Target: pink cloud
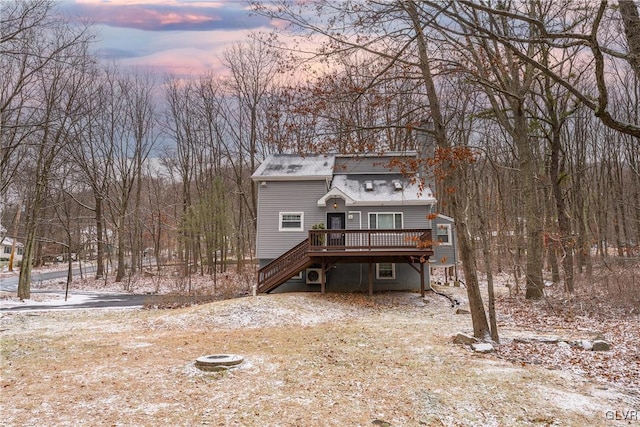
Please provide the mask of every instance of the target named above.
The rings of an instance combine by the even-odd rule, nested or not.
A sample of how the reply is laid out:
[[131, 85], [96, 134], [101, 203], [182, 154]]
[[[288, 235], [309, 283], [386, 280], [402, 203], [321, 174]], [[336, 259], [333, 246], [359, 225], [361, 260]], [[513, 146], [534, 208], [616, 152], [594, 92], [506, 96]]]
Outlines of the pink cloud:
[[262, 26], [269, 26], [269, 20], [263, 17], [248, 16], [248, 10], [238, 2], [186, 2], [145, 0], [132, 2], [128, 1], [111, 1], [105, 2], [81, 0], [67, 6], [68, 10], [76, 10], [77, 14], [88, 16], [96, 23], [116, 27], [132, 28], [148, 31], [199, 31], [224, 30], [256, 28]]

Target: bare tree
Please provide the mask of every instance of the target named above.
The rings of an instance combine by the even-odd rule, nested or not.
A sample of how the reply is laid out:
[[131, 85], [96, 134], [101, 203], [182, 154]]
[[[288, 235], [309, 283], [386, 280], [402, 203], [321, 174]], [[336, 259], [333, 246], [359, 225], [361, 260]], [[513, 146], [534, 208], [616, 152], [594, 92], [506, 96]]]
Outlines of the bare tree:
[[237, 221], [234, 228], [236, 233], [235, 244], [238, 269], [242, 269], [244, 256], [253, 239], [257, 222], [257, 191], [255, 182], [248, 177], [257, 168], [259, 148], [264, 142], [260, 137], [260, 129], [265, 119], [260, 115], [264, 112], [263, 103], [274, 84], [278, 68], [277, 56], [260, 41], [254, 40], [247, 43], [234, 44], [224, 52], [224, 61], [232, 76], [226, 80], [226, 96], [222, 98], [219, 110], [225, 123], [225, 150], [235, 179], [238, 215], [234, 216]]
[[[46, 197], [49, 183], [49, 178], [55, 160], [63, 147], [73, 139], [74, 122], [78, 119], [83, 100], [79, 98], [80, 88], [87, 84], [87, 67], [90, 57], [87, 50], [89, 36], [85, 29], [77, 29], [59, 20], [54, 21], [50, 18], [50, 27], [38, 27], [39, 32], [21, 32], [29, 38], [24, 40], [24, 46], [34, 50], [27, 50], [27, 54], [39, 57], [47, 46], [55, 46], [55, 57], [30, 74], [30, 83], [20, 87], [20, 92], [16, 96], [29, 96], [29, 107], [34, 113], [28, 116], [36, 120], [28, 123], [17, 122], [17, 125], [26, 127], [28, 136], [21, 141], [28, 142], [28, 147], [20, 165], [30, 172], [22, 177], [29, 180], [29, 192], [26, 196], [25, 242], [23, 260], [18, 287], [18, 298], [30, 298], [31, 269], [36, 247], [36, 239], [40, 221], [42, 204]], [[9, 74], [8, 79], [19, 79], [24, 76]], [[52, 9], [47, 9], [46, 14], [51, 13]], [[34, 9], [41, 13], [43, 9]]]
[[[198, 118], [196, 112], [194, 82], [182, 82], [176, 78], [171, 78], [165, 84], [165, 97], [167, 101], [167, 109], [164, 120], [165, 131], [175, 143], [175, 151], [166, 157], [165, 161], [174, 181], [182, 186], [180, 208], [180, 217], [176, 218], [178, 223], [185, 221], [187, 212], [193, 204], [192, 187], [196, 171], [197, 156], [198, 124]], [[184, 263], [184, 276], [189, 276], [191, 259], [194, 253], [192, 243], [193, 239], [183, 225], [180, 234], [178, 254], [180, 258]]]
[[[640, 137], [640, 125], [637, 120], [629, 122], [612, 114], [609, 98], [609, 87], [606, 75], [608, 61], [613, 61], [617, 58], [627, 59], [633, 67], [637, 66], [637, 54], [640, 48], [636, 30], [638, 26], [637, 8], [631, 0], [620, 2], [622, 16], [614, 14], [606, 0], [593, 5], [567, 0], [563, 2], [553, 2], [553, 11], [544, 16], [528, 14], [526, 8], [530, 5], [537, 7], [552, 6], [550, 2], [503, 3], [499, 2], [493, 5], [467, 0], [453, 0], [449, 2], [436, 2], [428, 0], [424, 3], [435, 10], [437, 14], [447, 18], [442, 21], [450, 24], [437, 24], [450, 34], [465, 32], [501, 45], [520, 61], [546, 75], [562, 86], [587, 107], [608, 127], [631, 136]], [[577, 46], [582, 47], [580, 54], [590, 57], [584, 63], [583, 69], [577, 74], [564, 74], [553, 64], [540, 60], [538, 53], [539, 49], [552, 50], [572, 50]], [[612, 29], [612, 24], [621, 19], [625, 23], [629, 53], [617, 51], [614, 47], [616, 30]], [[514, 28], [529, 28], [528, 34], [505, 33], [491, 23], [504, 22]]]
[[101, 278], [105, 275], [105, 256], [106, 252], [105, 235], [106, 231], [105, 220], [105, 212], [111, 181], [115, 147], [108, 138], [112, 128], [109, 124], [108, 117], [110, 93], [107, 85], [109, 69], [94, 68], [90, 82], [83, 90], [84, 106], [84, 113], [77, 125], [76, 137], [68, 147], [67, 154], [80, 168], [83, 180], [91, 189], [93, 200], [93, 205], [85, 204], [85, 208], [93, 212], [95, 225], [95, 233], [96, 279]]
[[[142, 165], [148, 157], [155, 141], [153, 130], [153, 112], [151, 100], [153, 86], [152, 81], [141, 75], [125, 75], [116, 71], [109, 82], [110, 100], [108, 122], [110, 129], [108, 142], [114, 146], [113, 181], [110, 204], [111, 212], [116, 229], [117, 237], [117, 267], [115, 281], [119, 282], [124, 279], [126, 268], [125, 256], [127, 251], [127, 232], [137, 235], [138, 226], [134, 225], [134, 230], [128, 230], [127, 222], [133, 191], [139, 181], [142, 170]], [[139, 195], [133, 199], [134, 207], [139, 199]], [[136, 258], [140, 254], [133, 254]]]
[[26, 146], [42, 126], [45, 118], [38, 107], [41, 102], [41, 93], [38, 89], [39, 81], [42, 75], [57, 62], [66, 57], [76, 45], [86, 42], [87, 33], [83, 30], [73, 30], [64, 23], [56, 20], [54, 16], [56, 9], [50, 0], [30, 0], [28, 1], [8, 1], [0, 3], [0, 68], [3, 74], [0, 84], [0, 194], [4, 194], [7, 189], [12, 183], [20, 165], [19, 159], [28, 155]]
[[[464, 201], [454, 189], [461, 187], [462, 170], [458, 172], [446, 174], [444, 178], [444, 185], [451, 195], [450, 200], [450, 211], [456, 220], [455, 224], [458, 238], [460, 255], [464, 271], [475, 336], [482, 339], [489, 338], [491, 334], [480, 292], [476, 268], [476, 263], [473, 242], [465, 209]], [[408, 2], [403, 5], [410, 18], [416, 38], [419, 61], [418, 65], [423, 79], [434, 125], [433, 133], [437, 146], [446, 153], [451, 153], [452, 145], [447, 133], [431, 65], [432, 61], [427, 48], [427, 41], [424, 31], [424, 22], [414, 2]], [[449, 165], [442, 165], [446, 169], [465, 168], [467, 161], [455, 162], [448, 160]], [[454, 159], [454, 155], [448, 154], [445, 158]]]
[[133, 172], [133, 184], [135, 188], [135, 196], [133, 202], [133, 210], [131, 232], [131, 267], [134, 274], [141, 267], [143, 254], [141, 206], [142, 198], [142, 190], [143, 166], [154, 146], [157, 139], [155, 106], [153, 100], [155, 88], [155, 82], [150, 74], [134, 70], [130, 82], [128, 90], [125, 94], [126, 100], [126, 112], [131, 129], [131, 136], [134, 147], [129, 153], [134, 168]]

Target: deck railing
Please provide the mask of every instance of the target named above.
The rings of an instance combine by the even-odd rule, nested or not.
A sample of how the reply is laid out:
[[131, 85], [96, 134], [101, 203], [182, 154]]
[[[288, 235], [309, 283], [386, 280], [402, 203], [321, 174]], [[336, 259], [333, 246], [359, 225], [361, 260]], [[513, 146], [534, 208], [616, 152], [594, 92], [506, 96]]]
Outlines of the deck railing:
[[430, 249], [432, 244], [432, 236], [431, 229], [373, 229], [355, 230], [331, 229], [329, 230], [309, 230], [308, 238], [268, 264], [259, 269], [258, 276], [258, 292], [267, 292], [285, 281], [312, 262], [311, 257], [340, 251], [341, 254], [354, 256], [353, 252], [363, 253], [370, 252], [382, 256], [400, 252], [414, 252], [418, 254]]
[[327, 229], [323, 230], [309, 230], [309, 252], [339, 250], [366, 251], [395, 250], [393, 249], [402, 250], [414, 249], [419, 250], [431, 247], [432, 239], [431, 229], [374, 229], [346, 230]]

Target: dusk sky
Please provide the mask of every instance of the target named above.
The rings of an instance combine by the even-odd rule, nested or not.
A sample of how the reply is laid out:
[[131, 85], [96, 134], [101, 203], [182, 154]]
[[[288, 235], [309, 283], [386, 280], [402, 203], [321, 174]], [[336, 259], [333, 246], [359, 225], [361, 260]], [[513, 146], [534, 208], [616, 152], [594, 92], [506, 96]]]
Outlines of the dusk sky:
[[238, 0], [203, 1], [191, 0], [64, 0], [61, 4], [64, 11], [73, 17], [84, 18], [97, 24], [99, 40], [97, 44], [103, 58], [111, 58], [125, 65], [133, 65], [152, 68], [158, 71], [182, 74], [196, 74], [209, 70], [216, 71], [220, 69], [220, 57], [225, 48], [231, 43], [247, 39], [247, 33], [254, 31], [271, 31], [273, 27], [267, 18], [250, 14], [247, 3]]

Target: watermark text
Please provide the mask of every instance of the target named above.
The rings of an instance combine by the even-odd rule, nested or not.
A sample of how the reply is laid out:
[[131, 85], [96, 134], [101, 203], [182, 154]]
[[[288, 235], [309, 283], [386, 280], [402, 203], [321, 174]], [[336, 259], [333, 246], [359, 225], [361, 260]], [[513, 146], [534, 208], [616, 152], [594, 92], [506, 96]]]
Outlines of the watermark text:
[[604, 413], [607, 420], [628, 421], [640, 421], [640, 410], [634, 409], [625, 409], [621, 410], [608, 410]]

